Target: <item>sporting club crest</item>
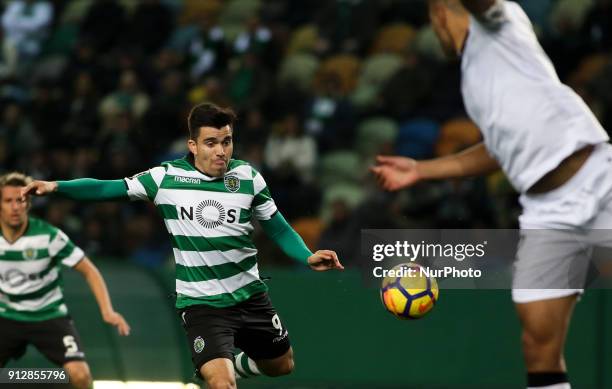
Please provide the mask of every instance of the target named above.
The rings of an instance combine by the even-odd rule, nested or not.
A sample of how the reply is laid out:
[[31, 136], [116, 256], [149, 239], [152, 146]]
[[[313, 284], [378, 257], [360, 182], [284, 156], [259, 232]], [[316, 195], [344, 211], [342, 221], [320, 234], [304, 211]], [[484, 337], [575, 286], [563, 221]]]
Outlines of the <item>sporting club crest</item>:
[[197, 353], [201, 353], [203, 350], [205, 346], [205, 342], [201, 336], [199, 336], [195, 338], [194, 343], [194, 351]]
[[224, 180], [225, 188], [229, 191], [233, 193], [237, 192], [240, 188], [240, 180], [234, 175], [225, 175]]
[[32, 260], [36, 258], [37, 252], [37, 250], [33, 248], [27, 248], [23, 251], [23, 255], [24, 259], [28, 260]]

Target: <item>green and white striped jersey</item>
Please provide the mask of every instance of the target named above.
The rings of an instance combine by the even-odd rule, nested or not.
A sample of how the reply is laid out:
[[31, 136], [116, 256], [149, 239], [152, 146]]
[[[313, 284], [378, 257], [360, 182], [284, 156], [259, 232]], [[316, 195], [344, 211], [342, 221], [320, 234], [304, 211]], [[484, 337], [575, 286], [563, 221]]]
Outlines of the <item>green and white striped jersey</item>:
[[67, 308], [64, 302], [62, 291], [61, 264], [73, 268], [84, 256], [83, 251], [72, 243], [65, 233], [59, 229], [37, 218], [29, 217], [27, 228], [24, 235], [11, 244], [5, 238], [0, 236], [0, 317], [22, 321], [38, 321], [61, 317], [67, 315]]
[[176, 276], [177, 308], [200, 304], [221, 307], [231, 306], [248, 299], [253, 295], [267, 290], [267, 286], [260, 280], [257, 262], [257, 251], [250, 236], [253, 229], [251, 222], [252, 215], [259, 220], [269, 220], [277, 210], [263, 177], [246, 162], [232, 159], [224, 176], [216, 178], [203, 174], [185, 159], [168, 162], [125, 180], [127, 184], [129, 197], [133, 200], [148, 200], [153, 201], [163, 218], [172, 243], [176, 266]]

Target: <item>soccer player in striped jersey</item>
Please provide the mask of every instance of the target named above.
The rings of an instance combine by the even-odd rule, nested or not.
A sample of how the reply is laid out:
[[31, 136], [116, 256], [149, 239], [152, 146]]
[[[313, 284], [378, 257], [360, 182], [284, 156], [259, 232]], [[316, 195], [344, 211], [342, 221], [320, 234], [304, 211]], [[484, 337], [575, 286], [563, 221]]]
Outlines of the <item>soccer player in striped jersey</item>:
[[29, 216], [30, 200], [22, 197], [21, 190], [32, 182], [31, 178], [19, 173], [9, 173], [0, 178], [0, 368], [11, 359], [18, 359], [24, 354], [28, 345], [32, 344], [47, 358], [67, 371], [71, 384], [77, 388], [90, 388], [91, 377], [76, 329], [69, 315], [62, 294], [61, 271], [63, 266], [73, 268], [85, 278], [96, 299], [104, 321], [116, 327], [121, 335], [129, 335], [130, 328], [122, 316], [113, 309], [104, 280], [98, 270], [79, 247], [75, 246], [63, 231], [41, 220]]
[[[251, 219], [256, 217], [264, 231], [287, 255], [317, 271], [343, 269], [335, 252], [321, 249], [313, 254], [306, 246], [300, 236], [291, 228], [277, 208], [262, 175], [246, 162], [232, 159], [234, 112], [205, 102], [193, 108], [188, 119], [189, 136], [188, 145], [189, 153], [185, 158], [165, 163], [124, 180], [105, 180], [84, 179], [54, 182], [37, 181], [25, 188], [22, 194], [33, 193], [40, 195], [56, 192], [74, 199], [93, 200], [127, 199], [153, 201], [162, 216], [172, 243], [176, 265], [176, 306], [186, 332], [196, 373], [204, 378], [210, 388], [236, 388], [235, 378], [263, 374], [273, 376], [289, 374], [294, 368], [293, 353], [287, 332], [267, 295], [267, 287], [260, 279], [257, 264], [257, 251], [250, 236], [253, 229]], [[243, 351], [234, 357], [235, 346]]]
[[523, 213], [519, 218], [521, 240], [514, 265], [512, 296], [522, 327], [522, 343], [529, 388], [570, 389], [563, 352], [571, 315], [578, 297], [582, 293], [594, 246], [612, 248], [610, 234], [595, 232], [612, 228], [612, 147], [607, 134], [583, 100], [559, 79], [552, 64], [539, 43], [530, 20], [517, 2], [499, 0], [428, 0], [431, 24], [445, 52], [451, 57], [461, 59], [461, 89], [467, 113], [479, 127], [483, 136], [482, 142], [458, 154], [426, 161], [417, 161], [404, 157], [379, 157], [378, 166], [372, 168], [382, 187], [388, 190], [396, 190], [413, 185], [421, 180], [455, 178], [485, 174], [502, 169], [520, 196]]

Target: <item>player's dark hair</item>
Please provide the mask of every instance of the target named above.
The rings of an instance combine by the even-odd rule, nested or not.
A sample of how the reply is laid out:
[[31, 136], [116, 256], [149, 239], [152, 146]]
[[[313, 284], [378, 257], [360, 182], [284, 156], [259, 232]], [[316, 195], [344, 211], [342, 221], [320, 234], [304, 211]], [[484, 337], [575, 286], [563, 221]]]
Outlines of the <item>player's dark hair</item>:
[[193, 107], [188, 117], [189, 139], [196, 140], [199, 135], [201, 127], [206, 127], [221, 128], [228, 125], [233, 129], [233, 126], [237, 116], [231, 108], [223, 108], [211, 103], [202, 103]]

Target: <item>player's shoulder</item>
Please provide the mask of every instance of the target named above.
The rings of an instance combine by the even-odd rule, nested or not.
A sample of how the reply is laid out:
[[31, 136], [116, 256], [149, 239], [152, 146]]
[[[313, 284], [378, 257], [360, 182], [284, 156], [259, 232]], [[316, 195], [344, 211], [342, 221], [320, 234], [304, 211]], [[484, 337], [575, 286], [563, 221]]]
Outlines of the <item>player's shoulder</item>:
[[160, 180], [166, 176], [190, 176], [188, 177], [198, 176], [200, 173], [196, 168], [193, 163], [193, 161], [190, 161], [186, 155], [185, 157], [176, 159], [162, 162], [159, 166], [149, 170], [153, 176], [158, 176]]
[[28, 219], [28, 227], [25, 235], [29, 236], [42, 235], [52, 235], [52, 236], [56, 235], [59, 229], [46, 221], [35, 217], [30, 216]]
[[160, 167], [165, 168], [163, 169], [167, 170], [170, 168], [174, 168], [183, 170], [188, 171], [196, 171], [196, 168], [184, 157], [185, 158], [181, 158], [169, 161], [165, 161], [160, 164]]
[[232, 170], [241, 166], [252, 166], [247, 161], [236, 159], [231, 159], [228, 165], [228, 171]]
[[497, 32], [505, 29], [518, 23], [529, 23], [529, 20], [521, 6], [517, 3], [505, 0], [495, 0], [488, 9], [481, 14], [474, 16], [474, 20], [484, 27], [486, 31]]
[[235, 174], [241, 176], [245, 176], [241, 178], [247, 179], [251, 179], [258, 173], [256, 169], [248, 162], [243, 160], [235, 159], [230, 159], [228, 166], [228, 170], [226, 174]]
[[[521, 18], [529, 20], [527, 14], [520, 4], [516, 2], [504, 0], [502, 1], [503, 9], [503, 13], [507, 18], [511, 20], [515, 18]], [[497, 14], [501, 11], [493, 12]]]
[[496, 0], [488, 10], [477, 19], [486, 27], [491, 30], [498, 30], [507, 28], [512, 26], [525, 25], [523, 24], [532, 25], [527, 14], [521, 5], [513, 1], [503, 0]]

